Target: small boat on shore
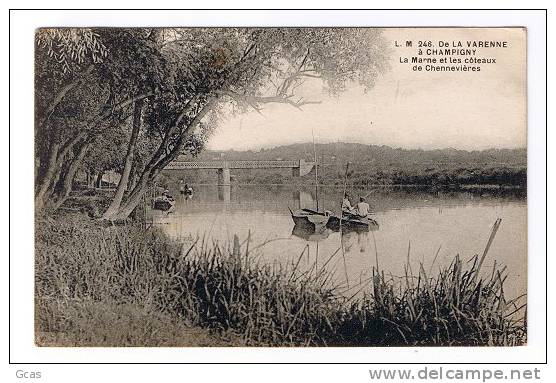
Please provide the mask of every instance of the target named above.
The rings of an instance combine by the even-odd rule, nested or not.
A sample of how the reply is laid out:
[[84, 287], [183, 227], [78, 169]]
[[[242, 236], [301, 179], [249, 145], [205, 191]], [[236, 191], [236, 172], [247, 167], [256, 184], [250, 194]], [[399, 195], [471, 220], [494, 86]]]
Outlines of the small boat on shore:
[[152, 209], [156, 210], [165, 211], [170, 211], [173, 209], [176, 202], [174, 198], [170, 195], [168, 191], [166, 191], [160, 196], [158, 196], [152, 199]]
[[159, 197], [155, 197], [157, 198], [153, 199], [152, 208], [155, 210], [166, 211], [170, 211], [168, 210], [172, 209], [175, 204], [175, 200], [162, 199]]

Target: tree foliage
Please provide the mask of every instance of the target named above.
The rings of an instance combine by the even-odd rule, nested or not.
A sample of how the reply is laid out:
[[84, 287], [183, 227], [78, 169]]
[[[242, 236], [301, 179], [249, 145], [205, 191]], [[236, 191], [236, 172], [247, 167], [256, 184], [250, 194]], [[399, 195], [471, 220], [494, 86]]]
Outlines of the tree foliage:
[[48, 60], [50, 65], [54, 65], [53, 71], [65, 74], [69, 72], [75, 72], [81, 69], [84, 64], [91, 63], [101, 63], [108, 53], [108, 50], [97, 32], [89, 28], [42, 28], [37, 31], [36, 36], [36, 41], [37, 51], [45, 54], [52, 60]]
[[[110, 153], [110, 146], [97, 136], [110, 136], [112, 130], [130, 130], [129, 120], [135, 106], [142, 120], [135, 127], [141, 134], [129, 136], [126, 159], [137, 173], [136, 182], [120, 186], [130, 188], [126, 201], [116, 203], [119, 217], [126, 217], [132, 211], [148, 186], [168, 163], [183, 153], [199, 153], [221, 119], [231, 112], [240, 113], [250, 109], [260, 112], [266, 103], [280, 103], [299, 108], [319, 102], [300, 91], [305, 81], [319, 82], [330, 94], [337, 95], [353, 82], [369, 90], [379, 75], [386, 70], [388, 53], [379, 29], [361, 28], [98, 28], [94, 29], [51, 29], [37, 31], [37, 135], [44, 138], [38, 146], [37, 196], [44, 197], [45, 185], [54, 183], [50, 176], [52, 164], [81, 158], [82, 149]], [[92, 162], [85, 156], [85, 163]]]

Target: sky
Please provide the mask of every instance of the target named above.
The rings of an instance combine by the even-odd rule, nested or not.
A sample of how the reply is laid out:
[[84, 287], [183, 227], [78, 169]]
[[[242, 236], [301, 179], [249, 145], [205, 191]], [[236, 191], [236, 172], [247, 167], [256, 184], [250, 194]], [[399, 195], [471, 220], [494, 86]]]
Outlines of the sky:
[[[302, 111], [288, 105], [266, 104], [261, 114], [251, 111], [223, 121], [212, 135], [207, 146], [214, 150], [253, 150], [314, 140], [319, 143], [338, 142], [351, 142], [407, 148], [435, 149], [448, 147], [469, 150], [526, 147], [526, 35], [523, 29], [497, 28], [393, 28], [384, 30], [384, 35], [392, 51], [389, 71], [377, 79], [375, 87], [365, 94], [361, 88], [353, 84], [338, 97], [328, 97], [318, 80], [307, 83], [302, 91], [309, 99], [321, 101], [320, 104], [304, 106]], [[445, 41], [451, 45], [458, 41], [506, 41], [508, 48], [477, 48], [477, 57], [495, 57], [496, 64], [481, 65], [481, 72], [417, 72], [412, 70], [412, 64], [400, 64], [400, 58], [416, 55], [418, 40], [434, 42]], [[412, 40], [413, 46], [409, 48], [403, 46], [406, 40]], [[401, 47], [395, 47], [396, 40]]]

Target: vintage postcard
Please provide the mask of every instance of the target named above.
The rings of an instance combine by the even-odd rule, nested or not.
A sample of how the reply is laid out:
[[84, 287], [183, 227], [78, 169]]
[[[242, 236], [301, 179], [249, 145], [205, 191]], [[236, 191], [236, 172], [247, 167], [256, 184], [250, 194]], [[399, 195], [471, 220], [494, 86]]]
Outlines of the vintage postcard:
[[35, 344], [39, 346], [230, 346], [315, 347], [338, 346], [518, 346], [527, 344], [527, 29], [519, 27], [466, 28], [220, 27], [82, 28], [38, 28], [35, 33]]

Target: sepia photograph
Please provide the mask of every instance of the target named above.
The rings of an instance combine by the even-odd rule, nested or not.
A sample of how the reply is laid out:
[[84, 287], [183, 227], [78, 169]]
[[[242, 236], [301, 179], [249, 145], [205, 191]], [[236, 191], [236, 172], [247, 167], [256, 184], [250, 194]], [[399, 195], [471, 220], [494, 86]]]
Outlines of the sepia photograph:
[[527, 29], [523, 27], [103, 27], [64, 27], [44, 25], [34, 31], [34, 342], [37, 347], [307, 347], [524, 346], [528, 344], [528, 266]]

